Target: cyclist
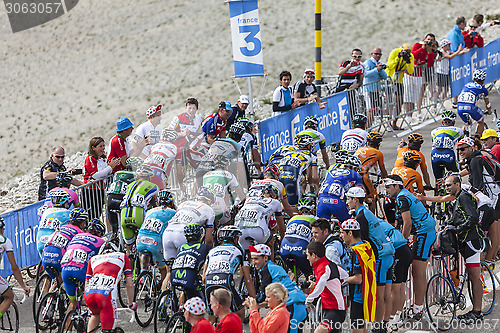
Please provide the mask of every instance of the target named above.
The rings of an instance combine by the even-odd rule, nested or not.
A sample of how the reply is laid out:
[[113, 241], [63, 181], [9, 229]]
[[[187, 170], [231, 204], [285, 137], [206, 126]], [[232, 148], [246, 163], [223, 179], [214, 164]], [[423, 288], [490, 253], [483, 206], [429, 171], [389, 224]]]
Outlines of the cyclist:
[[491, 105], [488, 96], [488, 90], [483, 85], [487, 75], [485, 71], [480, 69], [478, 69], [473, 72], [472, 77], [473, 81], [466, 83], [458, 97], [458, 104], [457, 111], [464, 123], [464, 131], [467, 126], [472, 126], [472, 120], [466, 117], [468, 115], [478, 123], [476, 134], [481, 136], [484, 129], [484, 120], [483, 111], [477, 106], [477, 102], [480, 98], [484, 98], [485, 105], [489, 115], [491, 112]]
[[367, 146], [358, 148], [354, 154], [356, 156], [360, 159], [361, 163], [359, 173], [362, 176], [363, 184], [367, 194], [367, 201], [372, 211], [375, 211], [376, 205], [377, 204], [373, 201], [378, 199], [378, 195], [369, 176], [369, 170], [373, 167], [379, 167], [381, 177], [384, 178], [388, 175], [385, 166], [383, 153], [379, 150], [382, 139], [382, 135], [377, 132], [370, 132], [367, 137]]
[[192, 223], [185, 226], [183, 230], [187, 243], [180, 246], [175, 259], [172, 265], [171, 281], [171, 285], [182, 287], [185, 293], [185, 299], [189, 299], [197, 296], [203, 298], [204, 296], [203, 285], [199, 279], [200, 275], [199, 274], [204, 265], [208, 253], [210, 249], [208, 245], [199, 243], [201, 242], [203, 227], [196, 223]]
[[278, 148], [270, 157], [269, 162], [278, 166], [280, 173], [280, 180], [285, 187], [289, 202], [292, 208], [296, 208], [299, 200], [302, 198], [301, 183], [304, 172], [308, 182], [311, 186], [312, 192], [316, 192], [319, 184], [314, 182], [313, 175], [317, 175], [317, 161], [316, 157], [312, 152], [313, 144], [313, 140], [308, 134], [295, 135], [293, 146], [287, 145]]
[[[118, 230], [118, 226], [120, 218], [120, 213], [121, 209], [120, 206], [124, 196], [125, 196], [128, 184], [129, 184], [135, 180], [135, 173], [130, 171], [123, 170], [115, 173], [113, 177], [113, 181], [108, 188], [107, 195], [107, 203], [106, 205], [108, 218], [113, 234], [116, 234]], [[127, 164], [130, 165], [129, 161], [134, 159], [130, 158], [127, 160]], [[142, 159], [141, 162], [142, 165]]]
[[85, 302], [92, 314], [87, 327], [87, 332], [93, 331], [101, 322], [101, 328], [104, 333], [112, 333], [115, 327], [117, 315], [116, 312], [116, 301], [118, 284], [122, 278], [122, 275], [125, 275], [127, 297], [129, 308], [133, 310], [137, 310], [137, 304], [133, 302], [134, 290], [134, 286], [132, 280], [132, 274], [130, 262], [128, 257], [125, 253], [119, 252], [117, 247], [112, 243], [106, 243], [101, 248], [98, 255], [91, 258], [87, 266], [85, 289]]
[[252, 262], [254, 266], [260, 274], [261, 278], [260, 289], [256, 298], [258, 303], [263, 303], [266, 297], [265, 292], [265, 288], [270, 284], [274, 282], [278, 282], [284, 285], [287, 290], [288, 296], [286, 303], [287, 310], [290, 312], [289, 333], [298, 333], [300, 323], [305, 320], [307, 313], [305, 302], [305, 295], [290, 278], [284, 268], [275, 264], [270, 260], [271, 252], [271, 248], [264, 244], [257, 244], [257, 245], [249, 247]]
[[56, 273], [58, 278], [61, 271], [61, 262], [66, 251], [66, 249], [71, 240], [78, 234], [82, 233], [84, 232], [80, 229], [85, 227], [89, 219], [88, 213], [82, 208], [76, 208], [71, 211], [70, 215], [69, 224], [61, 226], [59, 230], [52, 234], [52, 235], [48, 240], [43, 250], [42, 257], [42, 263], [44, 268], [52, 279], [56, 278]]
[[345, 202], [345, 194], [351, 186], [362, 186], [363, 182], [362, 177], [356, 172], [360, 165], [360, 161], [358, 157], [351, 155], [346, 150], [340, 150], [335, 155], [336, 163], [329, 168], [325, 179], [320, 188], [318, 198], [317, 217], [329, 219], [333, 215], [342, 222], [350, 217], [348, 208]]
[[413, 260], [412, 265], [412, 273], [414, 284], [414, 297], [415, 303], [413, 307], [414, 315], [414, 319], [420, 319], [422, 315], [423, 305], [426, 288], [426, 270], [431, 248], [436, 239], [436, 232], [435, 230], [436, 222], [432, 216], [428, 213], [422, 202], [407, 190], [403, 188], [403, 181], [399, 175], [389, 175], [386, 179], [384, 184], [386, 189], [387, 195], [395, 198], [396, 208], [396, 218], [403, 221], [403, 227], [402, 234], [407, 240], [412, 232], [414, 243], [412, 247]]
[[[19, 267], [16, 262], [13, 250], [12, 242], [8, 238], [3, 235], [5, 230], [6, 225], [4, 219], [0, 216], [0, 258], [3, 264], [3, 254], [6, 253], [14, 276], [23, 290], [24, 290], [27, 296], [30, 292], [30, 287], [25, 284]], [[4, 278], [0, 277], [0, 294], [3, 300], [0, 304], [0, 320], [3, 321], [2, 317], [4, 313], [8, 310], [14, 299], [14, 294], [8, 282]]]
[[161, 141], [153, 146], [150, 150], [149, 154], [144, 161], [144, 165], [150, 166], [154, 174], [151, 178], [151, 182], [158, 186], [160, 190], [165, 189], [168, 183], [167, 179], [170, 175], [173, 166], [174, 167], [177, 179], [182, 189], [184, 189], [182, 170], [182, 157], [181, 150], [176, 145], [171, 142], [177, 138], [177, 134], [174, 130], [164, 129], [161, 135]]
[[214, 225], [215, 215], [213, 208], [211, 207], [215, 202], [215, 194], [210, 188], [202, 186], [198, 191], [197, 195], [195, 200], [186, 201], [179, 205], [177, 211], [170, 221], [163, 235], [163, 252], [165, 260], [169, 261], [175, 258], [178, 250], [182, 244], [186, 244], [187, 240], [184, 236], [184, 227], [189, 224], [195, 223], [200, 225], [205, 228], [205, 244], [212, 246], [213, 242], [213, 238], [212, 233]]
[[74, 280], [78, 280], [84, 285], [88, 261], [99, 252], [100, 247], [104, 244], [104, 240], [101, 238], [105, 232], [105, 224], [98, 219], [92, 219], [87, 226], [87, 232], [83, 232], [76, 235], [72, 238], [67, 247], [64, 255], [61, 261], [61, 275], [66, 293], [68, 296], [70, 303], [67, 312], [75, 308], [77, 303], [76, 295], [77, 291], [77, 286]]
[[404, 162], [404, 166], [400, 167], [397, 167], [392, 170], [392, 174], [399, 175], [403, 180], [403, 184], [404, 188], [408, 189], [412, 194], [415, 194], [414, 186], [418, 187], [417, 188], [417, 192], [423, 194], [424, 192], [424, 187], [422, 183], [422, 178], [420, 174], [415, 170], [420, 162], [420, 155], [416, 151], [408, 150], [403, 155]]
[[243, 155], [244, 161], [246, 168], [248, 181], [250, 182], [251, 180], [248, 168], [248, 154], [250, 151], [254, 167], [259, 175], [261, 174], [262, 157], [258, 149], [258, 142], [256, 137], [253, 132], [254, 126], [253, 122], [246, 118], [238, 118], [236, 122], [242, 124], [245, 128], [245, 132], [239, 142], [242, 146], [244, 151]]
[[[137, 250], [141, 255], [141, 266], [143, 270], [151, 265], [155, 265], [159, 268], [162, 282], [164, 281], [167, 273], [163, 252], [163, 234], [169, 222], [176, 213], [173, 194], [167, 189], [159, 191], [158, 198], [159, 207], [153, 208], [147, 211], [144, 222], [138, 232], [136, 244]], [[147, 261], [148, 255], [150, 255], [153, 261], [152, 263]]]
[[[231, 189], [234, 189], [240, 201], [244, 200], [245, 195], [235, 175], [226, 170], [230, 162], [229, 158], [223, 155], [218, 155], [214, 157], [214, 162], [215, 170], [207, 172], [203, 177], [203, 186], [211, 189], [215, 193], [216, 200], [213, 206], [212, 206], [215, 213], [218, 225], [223, 225], [229, 222], [231, 217], [227, 208], [230, 204], [230, 196], [235, 202], [238, 198], [232, 198]], [[238, 124], [234, 124], [233, 127], [237, 125]]]
[[416, 151], [420, 156], [420, 161], [418, 165], [420, 168], [425, 185], [430, 187], [430, 180], [424, 155], [420, 152], [421, 146], [424, 141], [423, 136], [418, 133], [413, 133], [408, 136], [408, 144], [402, 139], [399, 145], [397, 152], [398, 154], [395, 163], [394, 168], [404, 166], [404, 160], [403, 156], [406, 151], [411, 150]]
[[311, 241], [312, 237], [311, 224], [316, 221], [315, 212], [316, 207], [315, 200], [309, 198], [305, 198], [299, 201], [298, 208], [301, 215], [294, 216], [288, 221], [284, 238], [282, 239], [280, 251], [281, 256], [285, 261], [289, 269], [293, 270], [294, 268], [292, 262], [293, 260], [295, 263], [295, 267], [303, 273], [306, 278], [313, 274], [312, 269], [306, 257], [305, 251], [307, 246]]
[[337, 232], [333, 234], [331, 228], [336, 223], [339, 227], [341, 223], [337, 220], [331, 224], [326, 218], [320, 218], [311, 223], [311, 230], [314, 241], [322, 243], [325, 248], [325, 255], [328, 260], [335, 263], [340, 267], [347, 271], [350, 264], [349, 251], [344, 241], [340, 238], [340, 234]]
[[120, 206], [121, 208], [121, 223], [123, 236], [126, 244], [127, 254], [129, 254], [130, 250], [136, 239], [136, 235], [138, 231], [142, 226], [147, 209], [151, 207], [156, 200], [155, 197], [158, 193], [158, 188], [156, 185], [149, 181], [153, 175], [153, 171], [151, 167], [143, 164], [137, 172], [138, 179], [132, 182], [127, 186], [127, 190], [124, 198]]
[[319, 145], [319, 148], [321, 152], [323, 162], [325, 163], [325, 168], [328, 169], [330, 165], [328, 154], [326, 150], [325, 139], [324, 135], [318, 131], [319, 121], [315, 116], [307, 116], [304, 121], [304, 130], [298, 133], [298, 135], [303, 134], [307, 134], [313, 138], [313, 146]]
[[70, 196], [66, 191], [58, 191], [51, 192], [51, 199], [52, 207], [45, 210], [42, 215], [39, 224], [37, 234], [37, 247], [41, 259], [45, 245], [54, 232], [56, 232], [63, 225], [69, 222], [70, 216], [69, 206]]
[[456, 114], [452, 111], [445, 110], [441, 115], [442, 125], [431, 132], [432, 141], [431, 162], [434, 176], [436, 180], [436, 184], [440, 184], [445, 174], [446, 170], [454, 172], [458, 172], [458, 167], [454, 149], [457, 142], [462, 138], [464, 134], [462, 129], [455, 126]]
[[[233, 276], [237, 269], [239, 268], [246, 287], [250, 296], [255, 297], [256, 293], [250, 274], [248, 262], [245, 257], [243, 249], [238, 244], [238, 240], [242, 234], [240, 230], [235, 226], [225, 226], [218, 230], [217, 238], [222, 244], [213, 248], [209, 251], [203, 272], [202, 279], [205, 284], [205, 299], [210, 300], [210, 295], [213, 290], [222, 287], [228, 290], [232, 293], [232, 297], [231, 310], [239, 315], [243, 321], [245, 311], [243, 305], [243, 299], [241, 294], [236, 288]], [[213, 313], [209, 312], [210, 316]]]
[[342, 134], [341, 145], [341, 149], [345, 150], [351, 154], [354, 154], [358, 148], [366, 145], [366, 141], [368, 134], [366, 130], [367, 117], [362, 114], [355, 114], [352, 118], [352, 122], [353, 128], [347, 130]]

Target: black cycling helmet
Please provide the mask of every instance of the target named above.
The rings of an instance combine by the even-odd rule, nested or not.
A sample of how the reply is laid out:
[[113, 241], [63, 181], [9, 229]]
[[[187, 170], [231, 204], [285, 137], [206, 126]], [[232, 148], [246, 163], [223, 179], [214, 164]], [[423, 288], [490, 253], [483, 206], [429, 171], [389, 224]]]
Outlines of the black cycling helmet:
[[340, 150], [335, 153], [335, 162], [341, 164], [346, 164], [350, 156], [351, 156], [348, 151], [344, 150]]
[[101, 236], [105, 233], [106, 229], [105, 225], [103, 222], [96, 218], [94, 218], [89, 222], [87, 227], [87, 231], [95, 235], [100, 237]]
[[170, 206], [174, 205], [174, 203], [175, 195], [170, 191], [171, 190], [167, 188], [162, 190], [161, 190], [158, 195], [158, 200], [160, 205], [163, 206]]
[[215, 194], [212, 189], [207, 186], [201, 186], [198, 190], [196, 198], [199, 201], [204, 201], [208, 203], [209, 204], [213, 203], [216, 201], [216, 197]]
[[377, 132], [373, 131], [369, 133], [367, 137], [367, 143], [375, 145], [379, 145], [382, 142], [383, 138], [381, 134]]
[[424, 141], [424, 140], [423, 136], [419, 133], [413, 133], [408, 136], [408, 142], [411, 143], [417, 144], [421, 145]]
[[252, 132], [254, 127], [254, 123], [250, 120], [248, 118], [244, 118], [242, 117], [237, 119], [237, 123], [241, 123], [245, 128], [247, 132], [251, 133]]
[[238, 142], [240, 141], [243, 135], [246, 131], [246, 129], [242, 122], [236, 122], [230, 126], [228, 133], [228, 137]]
[[367, 117], [363, 114], [358, 114], [360, 113], [356, 114], [352, 117], [352, 123], [354, 127], [361, 128], [365, 128], [367, 121]]
[[69, 193], [63, 190], [52, 190], [50, 193], [50, 199], [53, 206], [54, 207], [64, 207], [71, 199], [71, 197]]
[[232, 241], [236, 238], [241, 236], [242, 234], [241, 230], [236, 226], [232, 225], [228, 225], [223, 227], [218, 231], [217, 236], [219, 240], [225, 240]]
[[272, 198], [277, 198], [279, 197], [279, 193], [277, 189], [273, 186], [271, 184], [267, 184], [262, 191], [262, 194], [270, 194], [268, 195]]
[[420, 155], [415, 151], [413, 150], [407, 150], [403, 155], [404, 165], [408, 167], [415, 168], [420, 163], [421, 159]]
[[214, 167], [217, 169], [224, 169], [230, 164], [231, 160], [230, 158], [224, 155], [216, 155], [213, 159]]
[[84, 208], [74, 208], [70, 213], [70, 223], [75, 225], [74, 221], [75, 222], [79, 225], [83, 225], [83, 224], [88, 222], [89, 220], [89, 216], [87, 212]]
[[199, 224], [195, 223], [192, 223], [185, 226], [184, 227], [183, 232], [184, 230], [184, 235], [187, 241], [198, 241], [201, 239], [203, 228]]
[[56, 177], [56, 182], [59, 186], [60, 187], [64, 187], [68, 188], [73, 178], [69, 173], [65, 172], [59, 172]]

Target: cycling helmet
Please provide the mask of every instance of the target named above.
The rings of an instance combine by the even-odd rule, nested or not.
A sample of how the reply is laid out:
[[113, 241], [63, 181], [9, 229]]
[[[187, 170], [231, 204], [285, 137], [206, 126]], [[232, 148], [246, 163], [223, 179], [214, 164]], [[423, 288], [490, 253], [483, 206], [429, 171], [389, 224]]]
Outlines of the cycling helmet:
[[319, 123], [318, 119], [314, 116], [307, 116], [304, 121], [304, 128], [317, 128], [319, 124]]
[[500, 130], [500, 118], [499, 118], [496, 123], [497, 126]]
[[236, 122], [230, 126], [228, 133], [228, 137], [238, 142], [242, 139], [241, 138], [246, 131], [246, 130], [245, 126], [241, 123], [240, 122]]
[[307, 210], [305, 211], [312, 212], [316, 207], [316, 201], [315, 197], [307, 196], [298, 201], [298, 205], [297, 207], [300, 212], [302, 212], [302, 210]]
[[407, 150], [403, 155], [404, 163], [406, 167], [407, 163], [409, 165], [417, 165], [419, 164], [421, 160], [420, 156], [417, 152], [412, 150]]
[[265, 186], [265, 187], [262, 191], [263, 194], [269, 194], [271, 198], [275, 198], [279, 197], [279, 193], [277, 189], [273, 186], [270, 184], [269, 184]]
[[376, 132], [370, 132], [367, 137], [367, 142], [370, 143], [377, 144], [377, 145], [381, 143], [383, 139], [382, 135], [380, 133]]
[[346, 161], [344, 164], [354, 169], [358, 169], [360, 167], [361, 163], [360, 159], [357, 156], [351, 155], [346, 159]]
[[419, 133], [413, 133], [408, 136], [408, 142], [411, 143], [415, 144], [419, 144], [421, 145], [424, 141], [424, 140], [423, 136]]
[[214, 164], [215, 168], [221, 169], [220, 168], [224, 169], [230, 164], [231, 160], [229, 157], [222, 155], [216, 155], [213, 159]]
[[56, 176], [56, 183], [61, 187], [69, 187], [69, 185], [73, 178], [69, 173], [65, 172], [59, 172]]
[[276, 165], [272, 164], [270, 164], [266, 166], [264, 170], [264, 174], [268, 174], [272, 175], [274, 179], [279, 179], [280, 175], [280, 173], [279, 169]]
[[345, 164], [350, 155], [346, 150], [340, 150], [335, 153], [335, 157], [336, 163]]
[[143, 164], [136, 172], [136, 175], [139, 177], [152, 177], [154, 174], [153, 169], [148, 165]]
[[314, 140], [313, 139], [310, 135], [303, 133], [304, 134], [299, 134], [295, 136], [294, 141], [294, 145], [299, 148], [301, 149], [305, 149], [309, 150], [310, 148], [309, 146], [313, 144]]
[[242, 233], [240, 229], [236, 226], [232, 225], [228, 225], [223, 227], [218, 231], [217, 236], [219, 240], [229, 240], [231, 241], [235, 239], [233, 238], [239, 237], [243, 234]]
[[86, 210], [82, 208], [74, 208], [70, 213], [70, 223], [75, 224], [72, 222], [77, 222], [80, 224], [88, 222], [89, 218], [89, 216]]
[[174, 130], [169, 129], [165, 129], [162, 131], [161, 140], [163, 142], [171, 142], [177, 139], [178, 135], [176, 131]]
[[96, 218], [94, 218], [89, 222], [87, 227], [87, 231], [97, 235], [100, 236], [104, 234], [106, 230], [105, 224], [103, 222]]
[[242, 123], [245, 128], [247, 132], [251, 132], [252, 131], [254, 127], [254, 123], [250, 120], [247, 118], [242, 117], [237, 119], [237, 123]]
[[144, 160], [139, 157], [135, 157], [135, 156], [133, 157], [129, 157], [126, 162], [126, 165], [129, 170], [134, 171], [138, 170], [142, 165]]
[[0, 219], [0, 229], [6, 228], [5, 227], [5, 222], [3, 218], [1, 216]]
[[100, 249], [98, 254], [101, 255], [108, 253], [117, 252], [119, 251], [117, 246], [114, 243], [110, 242], [106, 242], [106, 243], [102, 245]]
[[148, 119], [156, 113], [162, 110], [162, 105], [160, 104], [156, 106], [152, 106], [146, 111], [146, 115]]
[[456, 119], [456, 115], [453, 111], [447, 110], [446, 110], [442, 112], [441, 117], [444, 122], [444, 120], [455, 121]]
[[483, 81], [485, 80], [487, 75], [485, 71], [480, 69], [478, 69], [473, 72], [472, 77], [474, 81]]
[[202, 235], [202, 226], [196, 223], [192, 223], [187, 225], [183, 227], [184, 235], [187, 241], [193, 240], [195, 241], [199, 241]]
[[168, 189], [164, 189], [160, 191], [158, 196], [158, 200], [161, 206], [168, 206], [173, 204], [174, 203], [175, 195]]
[[201, 186], [198, 190], [197, 194], [196, 199], [200, 201], [202, 200], [204, 201], [208, 201], [208, 203], [214, 203], [216, 199], [215, 193], [214, 193], [212, 189], [207, 186]]
[[53, 206], [54, 207], [62, 207], [71, 200], [71, 197], [69, 193], [63, 190], [54, 190], [50, 192], [50, 199]]
[[355, 114], [352, 118], [352, 123], [354, 127], [365, 127], [367, 122], [367, 117], [363, 114]]

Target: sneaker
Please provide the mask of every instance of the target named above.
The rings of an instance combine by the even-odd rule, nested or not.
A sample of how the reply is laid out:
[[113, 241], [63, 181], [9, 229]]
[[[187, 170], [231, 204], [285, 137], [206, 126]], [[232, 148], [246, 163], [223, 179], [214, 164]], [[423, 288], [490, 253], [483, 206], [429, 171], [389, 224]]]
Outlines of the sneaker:
[[461, 322], [462, 322], [466, 324], [473, 324], [479, 321], [483, 320], [483, 315], [478, 311], [472, 310], [462, 315], [460, 315], [456, 318]]

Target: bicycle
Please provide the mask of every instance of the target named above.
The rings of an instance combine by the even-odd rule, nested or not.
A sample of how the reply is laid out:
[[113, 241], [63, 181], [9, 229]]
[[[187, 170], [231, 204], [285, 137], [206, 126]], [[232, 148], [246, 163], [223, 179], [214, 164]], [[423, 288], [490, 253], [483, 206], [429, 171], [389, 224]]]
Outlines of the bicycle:
[[165, 333], [189, 333], [191, 329], [191, 324], [188, 323], [185, 319], [183, 310], [176, 312], [168, 321], [168, 322], [166, 326]]
[[[87, 329], [88, 321], [92, 315], [88, 309], [84, 309], [80, 310], [75, 309], [67, 313], [64, 319], [63, 324], [61, 327], [60, 333], [86, 333]], [[134, 321], [134, 313], [132, 309], [126, 308], [117, 308], [116, 311], [126, 311], [131, 312], [131, 318], [128, 322], [133, 323]], [[114, 333], [124, 333], [123, 329], [119, 327], [115, 327]], [[101, 328], [100, 324], [88, 333], [92, 333], [96, 331]], [[63, 331], [64, 326], [67, 328]]]
[[35, 329], [37, 333], [41, 331], [56, 332], [61, 324], [64, 318], [66, 310], [69, 304], [69, 300], [63, 287], [60, 284], [55, 292], [50, 292], [44, 296], [37, 311], [35, 322]]
[[[0, 320], [0, 330], [6, 331], [10, 331], [16, 333], [18, 333], [19, 329], [19, 309], [15, 301], [11, 305], [5, 312]], [[18, 303], [23, 304], [27, 297], [23, 289], [19, 288], [12, 287], [12, 291], [21, 291], [24, 295], [22, 300]], [[5, 299], [0, 295], [0, 304]]]
[[[447, 221], [451, 218], [452, 214], [453, 206], [451, 203], [446, 202], [440, 203], [442, 202], [432, 202], [430, 208], [430, 212], [431, 216], [433, 216], [436, 221], [438, 225], [445, 225]], [[437, 187], [433, 188], [434, 192], [434, 196], [446, 196], [447, 194], [444, 187]]]
[[41, 302], [44, 296], [48, 293], [54, 290], [58, 287], [58, 283], [57, 279], [53, 279], [45, 272], [37, 281], [34, 290], [33, 297], [32, 310], [33, 318], [36, 322], [36, 317], [38, 306]]

